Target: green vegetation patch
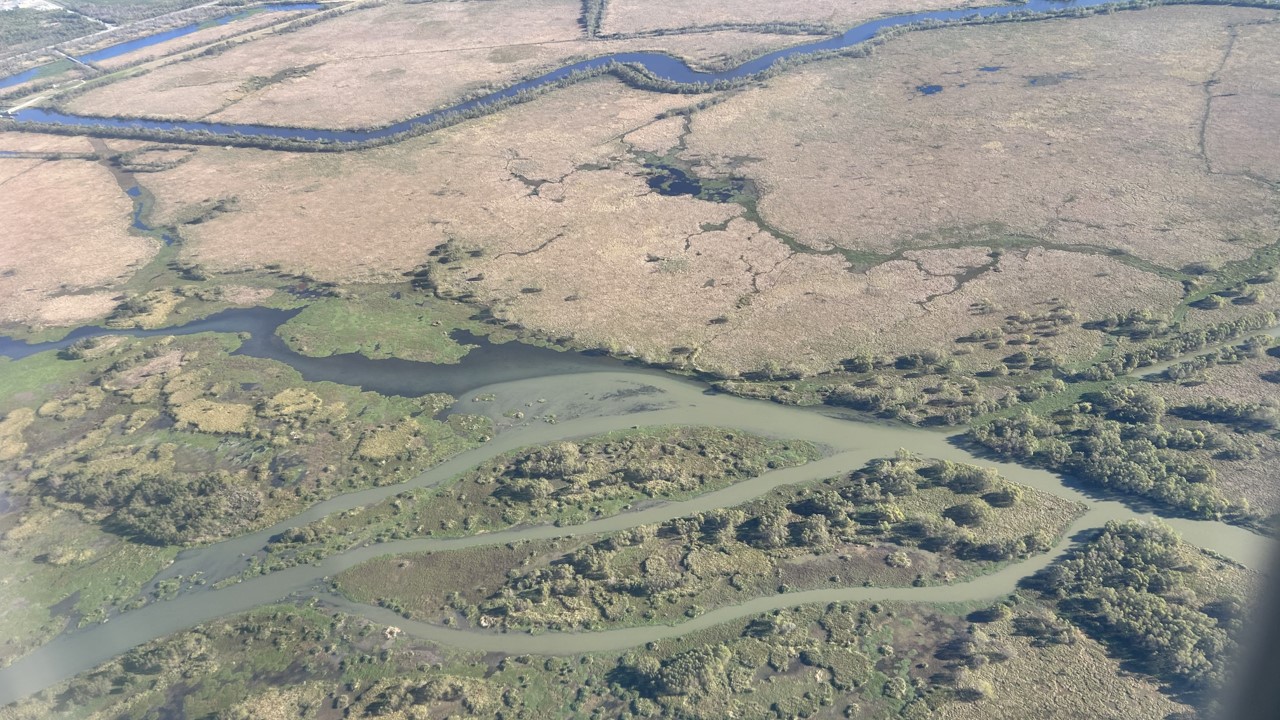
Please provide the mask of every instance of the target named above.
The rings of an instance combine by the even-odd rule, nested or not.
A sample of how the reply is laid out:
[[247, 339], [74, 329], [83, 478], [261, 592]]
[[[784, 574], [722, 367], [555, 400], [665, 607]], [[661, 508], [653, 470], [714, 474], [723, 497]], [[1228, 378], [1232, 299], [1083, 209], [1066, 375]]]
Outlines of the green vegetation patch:
[[90, 19], [69, 13], [25, 8], [17, 8], [0, 11], [0, 47], [4, 48], [7, 55], [21, 53], [102, 30], [103, 26]]
[[160, 15], [201, 4], [202, 0], [69, 0], [60, 4], [69, 9], [112, 24], [120, 24]]
[[910, 606], [832, 604], [824, 608], [804, 607], [746, 619], [633, 651], [554, 657], [472, 653], [424, 645], [392, 628], [310, 607], [272, 606], [152, 642], [6, 710], [6, 720], [83, 717], [298, 717], [399, 718], [622, 717], [789, 718], [830, 717], [923, 718], [945, 705], [974, 699], [929, 678], [938, 668], [965, 662], [1005, 662], [998, 643], [981, 639], [961, 648], [976, 660], [961, 659], [948, 647], [966, 640], [966, 622], [953, 615]]
[[344, 290], [342, 297], [327, 298], [314, 302], [276, 330], [290, 348], [302, 354], [314, 357], [348, 353], [357, 353], [376, 359], [395, 357], [407, 360], [445, 364], [457, 363], [473, 347], [456, 342], [451, 335], [460, 328], [480, 333], [489, 329], [471, 318], [475, 310], [462, 304], [440, 302], [419, 293], [404, 293], [374, 288]]
[[988, 469], [906, 457], [876, 462], [856, 472], [809, 486], [785, 488], [743, 505], [590, 538], [375, 559], [338, 576], [338, 588], [357, 601], [379, 604], [418, 619], [450, 624], [458, 620], [483, 628], [581, 630], [673, 621], [776, 592], [854, 585], [901, 586], [944, 583], [991, 569], [998, 563], [1048, 550], [1083, 507], [1006, 481]]
[[58, 507], [36, 501], [20, 501], [20, 506], [0, 519], [0, 602], [5, 609], [0, 615], [0, 665], [36, 647], [66, 627], [101, 621], [135, 601], [142, 586], [172, 560], [178, 549], [136, 544], [112, 535]]
[[1244, 572], [1182, 543], [1179, 537], [1164, 525], [1111, 522], [1091, 540], [1070, 553], [1068, 557], [1028, 581], [1028, 585], [1050, 600], [1062, 614], [1116, 653], [1201, 704], [1223, 683], [1247, 614], [1245, 595], [1251, 588]]
[[[1127, 717], [1165, 717], [1179, 706], [1151, 700], [1152, 690], [1142, 680], [1122, 673], [1091, 641], [1035, 603], [1014, 595], [991, 608], [931, 607], [883, 603], [806, 606], [751, 617], [630, 650], [554, 657], [471, 652], [423, 644], [397, 628], [307, 606], [271, 606], [152, 642], [4, 711], [5, 720], [87, 717], [222, 717], [240, 720], [277, 717], [416, 718], [729, 718], [874, 718], [985, 717], [990, 702], [1017, 707], [1021, 699], [1006, 696], [1063, 679], [1077, 681], [1078, 708], [1109, 707]], [[1047, 641], [1027, 640], [1040, 628]]]
[[968, 437], [1003, 457], [1060, 471], [1101, 488], [1140, 496], [1194, 517], [1251, 520], [1247, 502], [1226, 497], [1217, 485], [1217, 474], [1210, 460], [1257, 457], [1263, 433], [1273, 434], [1280, 425], [1280, 416], [1274, 407], [1212, 399], [1167, 409], [1165, 400], [1149, 388], [1139, 385], [1116, 385], [1101, 392], [1086, 394], [1082, 402], [1043, 417], [1025, 413], [970, 430]]
[[[237, 342], [228, 336], [198, 335], [154, 340], [114, 340], [105, 348], [96, 341], [85, 341], [63, 351], [60, 359], [29, 358], [35, 365], [28, 384], [44, 392], [29, 391], [29, 406], [10, 411], [3, 424], [5, 453], [25, 446], [18, 493], [67, 503], [87, 519], [140, 542], [164, 545], [206, 542], [249, 531], [342, 491], [404, 481], [424, 468], [484, 439], [487, 424], [474, 419], [433, 420], [451, 397], [392, 398], [333, 383], [304, 383], [294, 370], [274, 361], [227, 354]], [[43, 370], [49, 362], [77, 369], [75, 374]], [[37, 380], [70, 377], [53, 390]]]

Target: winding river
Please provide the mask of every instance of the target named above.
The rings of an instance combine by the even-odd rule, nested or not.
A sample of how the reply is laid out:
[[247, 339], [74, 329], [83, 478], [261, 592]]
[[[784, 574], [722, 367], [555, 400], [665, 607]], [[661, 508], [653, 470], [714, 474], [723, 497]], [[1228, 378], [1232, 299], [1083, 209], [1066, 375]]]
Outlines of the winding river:
[[382, 127], [366, 130], [308, 129], [266, 125], [103, 117], [71, 114], [40, 107], [29, 107], [12, 112], [9, 116], [20, 121], [75, 127], [93, 128], [96, 134], [110, 137], [113, 130], [176, 131], [231, 138], [248, 136], [329, 143], [359, 143], [396, 136], [418, 127], [447, 121], [460, 115], [475, 112], [565, 80], [579, 73], [599, 72], [617, 64], [636, 66], [662, 82], [680, 86], [700, 86], [749, 79], [773, 68], [784, 61], [817, 54], [839, 52], [870, 40], [883, 31], [895, 28], [928, 23], [951, 23], [1027, 15], [1027, 19], [1052, 17], [1073, 11], [1110, 6], [1126, 7], [1114, 0], [1030, 0], [1026, 2], [976, 8], [922, 12], [886, 17], [862, 23], [836, 36], [771, 52], [723, 72], [701, 72], [674, 56], [656, 52], [630, 52], [610, 54], [573, 63], [490, 94]]
[[[210, 584], [114, 617], [109, 622], [67, 632], [0, 672], [0, 704], [11, 702], [89, 669], [137, 645], [195, 625], [290, 597], [320, 595], [344, 610], [389, 623], [429, 640], [472, 650], [567, 654], [623, 648], [771, 609], [807, 603], [875, 599], [930, 602], [999, 597], [1015, 589], [1018, 580], [1041, 569], [1070, 547], [1073, 535], [1111, 520], [1151, 516], [1118, 501], [1090, 497], [1049, 472], [977, 458], [955, 442], [956, 436], [919, 429], [858, 422], [809, 410], [711, 393], [699, 384], [662, 374], [620, 367], [546, 376], [537, 376], [475, 388], [471, 391], [492, 400], [462, 399], [452, 411], [487, 414], [500, 430], [494, 440], [432, 468], [408, 483], [341, 495], [260, 532], [185, 552], [156, 579], [202, 572]], [[897, 588], [834, 588], [762, 597], [737, 606], [718, 609], [678, 625], [624, 629], [595, 633], [506, 634], [480, 630], [460, 630], [411, 622], [386, 611], [333, 598], [323, 592], [324, 580], [354, 565], [385, 554], [462, 548], [619, 530], [745, 502], [778, 486], [821, 479], [852, 470], [903, 447], [926, 456], [993, 466], [1017, 482], [1086, 504], [1088, 509], [1054, 550], [968, 582], [945, 587]], [[802, 438], [828, 447], [828, 456], [803, 466], [774, 471], [686, 501], [664, 503], [570, 527], [538, 526], [452, 539], [415, 539], [360, 547], [310, 565], [292, 567], [215, 590], [211, 582], [240, 573], [247, 557], [260, 550], [272, 535], [334, 513], [376, 502], [413, 487], [437, 486], [484, 461], [511, 449], [635, 426], [664, 424], [709, 424], [769, 435]], [[1170, 519], [1169, 523], [1188, 540], [1254, 568], [1261, 567], [1271, 543], [1247, 530], [1216, 522]], [[531, 408], [561, 418], [555, 425], [533, 419], [514, 421], [504, 416], [509, 410]], [[357, 383], [365, 378], [353, 373], [347, 381]], [[430, 374], [432, 366], [419, 366], [419, 373]]]
[[[63, 347], [83, 337], [106, 333], [138, 336], [241, 331], [250, 334], [237, 352], [287, 362], [309, 380], [328, 380], [402, 396], [444, 391], [460, 398], [450, 411], [486, 414], [498, 428], [494, 440], [433, 467], [408, 483], [340, 495], [259, 532], [181, 553], [155, 580], [202, 573], [209, 583], [94, 625], [67, 632], [0, 671], [0, 705], [10, 703], [87, 670], [142, 643], [215, 619], [290, 597], [320, 596], [337, 607], [441, 644], [481, 651], [564, 654], [622, 649], [777, 608], [817, 602], [883, 600], [930, 602], [994, 598], [1014, 590], [1019, 580], [1043, 568], [1068, 549], [1077, 534], [1111, 520], [1152, 517], [1150, 509], [1089, 495], [1054, 474], [974, 456], [951, 435], [927, 430], [856, 421], [826, 413], [713, 393], [701, 384], [601, 356], [560, 352], [514, 343], [498, 345], [468, 335], [457, 338], [475, 346], [458, 365], [436, 365], [344, 355], [313, 359], [292, 352], [274, 333], [295, 311], [254, 308], [227, 311], [179, 327], [145, 331], [81, 328], [58, 342], [30, 345], [0, 337], [0, 354], [17, 358]], [[967, 582], [946, 586], [885, 588], [835, 588], [771, 595], [709, 612], [680, 624], [585, 633], [522, 634], [441, 627], [405, 619], [389, 611], [330, 597], [324, 591], [325, 579], [366, 560], [386, 554], [462, 548], [619, 530], [745, 502], [782, 485], [814, 481], [852, 470], [902, 447], [925, 456], [992, 466], [1013, 481], [1087, 505], [1087, 509], [1053, 550]], [[816, 442], [829, 450], [824, 458], [799, 467], [777, 470], [689, 500], [652, 504], [640, 509], [570, 527], [537, 526], [451, 539], [424, 538], [359, 547], [312, 564], [292, 567], [215, 590], [214, 581], [239, 575], [248, 557], [260, 551], [271, 536], [334, 513], [377, 502], [410, 488], [440, 485], [480, 463], [512, 449], [636, 426], [664, 424], [705, 424]], [[36, 108], [19, 111], [17, 119], [80, 126], [202, 131], [219, 135], [258, 135], [329, 142], [361, 141], [390, 136], [553, 83], [574, 73], [620, 62], [640, 65], [659, 78], [682, 85], [749, 78], [790, 57], [848, 48], [888, 28], [926, 21], [948, 21], [1101, 6], [1104, 0], [1063, 3], [1034, 0], [1025, 4], [896, 16], [859, 25], [841, 36], [772, 53], [723, 73], [699, 73], [671, 56], [649, 53], [618, 54], [577, 63], [485, 97], [379, 129], [362, 132], [81, 117]], [[1270, 553], [1271, 542], [1244, 529], [1217, 522], [1169, 518], [1168, 523], [1188, 541], [1256, 569]], [[554, 414], [559, 422], [508, 418], [509, 411], [529, 408], [542, 416]]]

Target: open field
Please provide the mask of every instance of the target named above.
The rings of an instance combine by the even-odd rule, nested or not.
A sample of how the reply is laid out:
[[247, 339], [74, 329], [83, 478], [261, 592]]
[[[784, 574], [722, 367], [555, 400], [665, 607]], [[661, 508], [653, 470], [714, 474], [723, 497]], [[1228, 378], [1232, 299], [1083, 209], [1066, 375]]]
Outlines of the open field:
[[[0, 151], [28, 153], [90, 153], [94, 150], [86, 138], [69, 136], [7, 131], [0, 134]], [[9, 164], [0, 165], [0, 171]]]
[[[1202, 83], [1221, 60], [1231, 24], [1271, 16], [1259, 10], [1171, 8], [1087, 19], [945, 30], [897, 37], [871, 58], [818, 63], [769, 80], [766, 87], [737, 91], [684, 123], [652, 118], [689, 100], [629, 90], [608, 79], [590, 81], [434, 134], [377, 150], [324, 157], [203, 148], [190, 163], [149, 177], [161, 222], [218, 198], [237, 198], [240, 208], [189, 229], [185, 257], [215, 272], [276, 265], [332, 282], [386, 281], [429, 263], [437, 288], [490, 306], [497, 317], [555, 337], [662, 362], [690, 363], [730, 375], [770, 365], [805, 374], [828, 370], [857, 352], [896, 353], [949, 344], [959, 337], [1065, 300], [1082, 322], [1144, 306], [1167, 312], [1181, 299], [1184, 264], [1244, 258], [1271, 236], [1279, 209], [1274, 190], [1246, 178], [1206, 173], [1197, 153], [1194, 113], [1203, 111]], [[733, 172], [755, 182], [759, 197], [710, 198], [654, 192], [651, 175], [669, 165], [717, 183]], [[1037, 349], [1080, 363], [1095, 357], [1106, 337], [1071, 324], [1038, 341]], [[977, 370], [1009, 353], [975, 344], [967, 361]], [[942, 94], [920, 96], [914, 85], [954, 76]], [[1072, 77], [1031, 83], [1065, 64]], [[450, 238], [456, 250], [430, 259], [428, 253]], [[903, 149], [933, 147], [925, 164]], [[1093, 129], [1094, 115], [1108, 118], [1108, 133]], [[1134, 46], [1130, 35], [1159, 39]], [[991, 187], [975, 192], [974, 177]]]
[[[68, 160], [41, 163], [7, 179], [0, 194], [0, 257], [4, 258], [0, 281], [0, 322], [37, 326], [66, 325], [101, 316], [115, 306], [115, 293], [107, 288], [126, 279], [157, 252], [158, 242], [128, 233], [132, 204], [106, 168], [89, 161]], [[27, 163], [32, 161], [0, 159], [0, 172], [10, 163]]]
[[[156, 195], [156, 223], [163, 224], [201, 213], [202, 202], [235, 197], [239, 209], [183, 230], [188, 242], [183, 255], [215, 272], [276, 266], [329, 282], [402, 281], [402, 275], [428, 263], [428, 254], [452, 235], [479, 247], [492, 242], [495, 253], [503, 250], [496, 238], [535, 246], [570, 220], [560, 204], [543, 198], [564, 196], [558, 178], [574, 175], [576, 165], [608, 164], [622, 153], [609, 139], [651, 120], [656, 114], [688, 103], [686, 98], [630, 90], [615, 81], [601, 79], [449, 129], [440, 134], [366, 152], [323, 156], [203, 147], [189, 163], [147, 177], [148, 188]], [[685, 200], [683, 205], [698, 208], [692, 224], [725, 220], [733, 210]], [[577, 117], [585, 126], [571, 128], [553, 121], [560, 117]], [[528, 183], [540, 184], [535, 193]]]
[[1280, 141], [1274, 120], [1280, 113], [1280, 25], [1244, 26], [1237, 30], [1232, 52], [1218, 72], [1206, 126], [1206, 153], [1211, 169], [1223, 174], [1247, 174], [1275, 183], [1280, 182]]
[[[1062, 21], [951, 29], [896, 37], [867, 60], [821, 63], [769, 80], [765, 89], [746, 93], [694, 117], [686, 155], [726, 172], [733, 158], [748, 158], [738, 171], [755, 180], [761, 189], [760, 214], [775, 227], [813, 248], [886, 249], [932, 243], [991, 223], [1047, 243], [1120, 249], [1163, 267], [1176, 268], [1195, 261], [1238, 259], [1263, 242], [1272, 242], [1280, 200], [1273, 189], [1246, 178], [1208, 173], [1198, 139], [1207, 91], [1231, 45], [1231, 27], [1276, 18], [1275, 12], [1183, 7]], [[1263, 57], [1242, 57], [1239, 72], [1252, 76], [1269, 74]], [[927, 96], [916, 88], [936, 84], [940, 91]]]
[[757, 24], [792, 23], [826, 24], [840, 29], [874, 17], [956, 7], [977, 7], [995, 2], [980, 0], [856, 0], [783, 0], [766, 3], [752, 2], [748, 0], [714, 0], [692, 3], [675, 0], [608, 0], [601, 28], [602, 33], [618, 34], [730, 23]]
[[486, 2], [399, 4], [367, 9], [280, 36], [262, 38], [216, 55], [177, 63], [91, 91], [69, 103], [74, 111], [102, 115], [138, 115], [172, 118], [203, 118], [215, 121], [317, 127], [359, 127], [383, 125], [446, 105], [464, 95], [508, 85], [526, 76], [564, 64], [567, 60], [619, 51], [662, 50], [700, 64], [714, 64], [753, 50], [780, 47], [805, 41], [806, 37], [738, 32], [699, 33], [658, 38], [592, 42], [583, 38], [578, 22], [581, 3], [573, 0], [495, 0]]
[[[221, 25], [213, 25], [184, 36], [107, 59], [94, 62], [95, 66], [107, 70], [112, 70], [211, 43], [230, 36], [248, 32], [301, 17], [313, 11], [299, 11], [295, 12], [266, 12], [257, 14]], [[224, 12], [235, 12], [236, 8], [225, 8]]]
[[300, 313], [280, 327], [277, 332], [291, 349], [308, 356], [319, 357], [347, 353], [359, 353], [374, 359], [395, 357], [413, 361], [437, 363], [458, 363], [472, 347], [455, 341], [451, 336], [458, 328], [482, 330], [481, 324], [470, 320], [474, 312], [465, 305], [438, 302], [428, 298], [414, 297], [407, 292], [385, 290], [375, 285], [346, 291], [341, 297], [323, 299], [307, 305]]

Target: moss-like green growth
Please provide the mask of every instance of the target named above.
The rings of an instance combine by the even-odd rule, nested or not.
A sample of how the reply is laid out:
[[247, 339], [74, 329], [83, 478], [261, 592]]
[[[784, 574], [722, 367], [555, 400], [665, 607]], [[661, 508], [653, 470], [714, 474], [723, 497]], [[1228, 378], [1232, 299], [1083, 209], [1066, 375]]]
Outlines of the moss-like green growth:
[[459, 329], [485, 333], [491, 329], [471, 318], [475, 310], [460, 304], [442, 302], [418, 292], [357, 287], [345, 289], [341, 298], [325, 298], [312, 303], [278, 329], [277, 333], [291, 349], [308, 356], [326, 356], [336, 354], [357, 353], [376, 359], [396, 357], [408, 360], [437, 363], [457, 363], [471, 348], [452, 339], [451, 334]]
[[30, 392], [31, 407], [10, 411], [2, 440], [5, 454], [27, 447], [19, 493], [70, 503], [87, 518], [125, 536], [149, 543], [185, 544], [215, 540], [258, 527], [333, 494], [358, 487], [402, 481], [440, 459], [471, 446], [487, 433], [482, 424], [432, 419], [451, 399], [444, 396], [390, 398], [331, 383], [305, 383], [293, 369], [270, 360], [228, 355], [236, 341], [225, 336], [201, 335], [147, 340], [118, 339], [102, 352], [91, 344], [76, 347], [56, 358], [33, 357], [16, 364], [63, 365], [72, 373], [42, 371], [39, 376], [68, 378], [59, 384], [36, 384], [44, 393]]

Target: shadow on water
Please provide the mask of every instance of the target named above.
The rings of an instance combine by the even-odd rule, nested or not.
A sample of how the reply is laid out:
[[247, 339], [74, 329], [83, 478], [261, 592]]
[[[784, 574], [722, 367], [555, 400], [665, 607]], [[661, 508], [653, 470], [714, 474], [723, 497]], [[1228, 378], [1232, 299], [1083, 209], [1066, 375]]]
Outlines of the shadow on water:
[[227, 310], [180, 326], [150, 330], [80, 327], [59, 341], [29, 344], [9, 337], [0, 337], [0, 354], [17, 360], [41, 352], [63, 349], [82, 339], [97, 336], [151, 337], [205, 333], [248, 333], [248, 337], [233, 354], [270, 359], [290, 365], [308, 381], [328, 381], [357, 387], [386, 395], [415, 396], [443, 392], [458, 397], [483, 386], [538, 377], [612, 371], [665, 376], [664, 372], [624, 361], [599, 352], [560, 351], [517, 342], [495, 343], [466, 331], [455, 331], [453, 339], [472, 348], [458, 364], [437, 364], [397, 359], [373, 359], [357, 354], [340, 354], [323, 357], [304, 356], [290, 349], [276, 333], [276, 329], [300, 311], [256, 307]]

